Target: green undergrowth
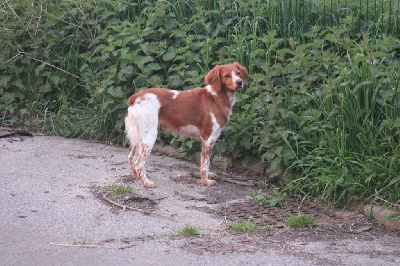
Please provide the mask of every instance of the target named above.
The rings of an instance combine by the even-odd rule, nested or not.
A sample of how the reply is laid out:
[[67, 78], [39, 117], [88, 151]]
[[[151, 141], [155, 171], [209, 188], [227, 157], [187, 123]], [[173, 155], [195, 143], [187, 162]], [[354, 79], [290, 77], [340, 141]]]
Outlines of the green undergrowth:
[[289, 217], [285, 220], [288, 227], [289, 226], [290, 228], [307, 227], [311, 227], [317, 224], [317, 222], [315, 218], [311, 215], [307, 215], [301, 214], [303, 215], [293, 216]]
[[273, 207], [277, 206], [282, 208], [284, 205], [285, 200], [287, 196], [288, 195], [284, 192], [279, 191], [279, 188], [275, 187], [270, 191], [272, 192], [268, 193], [262, 188], [252, 192], [249, 196], [254, 199], [260, 205], [270, 205], [268, 206]]
[[[360, 27], [361, 16], [354, 17], [355, 12], [338, 15], [332, 25], [322, 24], [323, 16], [313, 24], [296, 20], [301, 16], [282, 16], [281, 6], [287, 14], [298, 14], [294, 5], [281, 5], [283, 1], [210, 1], [136, 1], [120, 0], [35, 2], [24, 0], [17, 0], [0, 3], [0, 125], [20, 125], [40, 130], [47, 134], [86, 138], [125, 145], [124, 126], [128, 96], [147, 87], [165, 87], [182, 90], [202, 85], [205, 74], [215, 65], [237, 61], [248, 68], [249, 74], [245, 90], [238, 93], [232, 117], [215, 146], [215, 153], [225, 155], [228, 159], [223, 166], [231, 166], [240, 158], [252, 163], [266, 162], [269, 166], [265, 173], [270, 181], [278, 182], [288, 190], [306, 197], [314, 197], [333, 204], [344, 204], [352, 200], [368, 200], [379, 197], [398, 205], [400, 200], [400, 132], [399, 63], [400, 40], [392, 36], [379, 34], [375, 27]], [[159, 143], [172, 144], [189, 153], [199, 149], [199, 142], [183, 138], [173, 134], [159, 134]], [[386, 17], [383, 12], [380, 25], [384, 26]]]
[[228, 230], [235, 234], [249, 233], [262, 232], [269, 232], [273, 230], [273, 228], [272, 227], [260, 225], [259, 221], [250, 218], [246, 221], [232, 221], [228, 222]]

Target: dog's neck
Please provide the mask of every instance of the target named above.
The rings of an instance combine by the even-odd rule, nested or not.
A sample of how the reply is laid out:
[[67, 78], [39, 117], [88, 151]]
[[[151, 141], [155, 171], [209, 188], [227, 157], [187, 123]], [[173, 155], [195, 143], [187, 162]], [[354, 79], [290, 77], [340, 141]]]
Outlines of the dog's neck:
[[213, 97], [217, 104], [221, 105], [221, 107], [225, 108], [226, 113], [228, 121], [229, 121], [230, 117], [232, 114], [233, 105], [235, 104], [236, 98], [236, 91], [233, 91], [228, 89], [224, 87], [222, 87], [220, 91], [216, 92], [217, 91], [213, 90], [211, 85], [209, 85], [205, 88], [215, 97]]

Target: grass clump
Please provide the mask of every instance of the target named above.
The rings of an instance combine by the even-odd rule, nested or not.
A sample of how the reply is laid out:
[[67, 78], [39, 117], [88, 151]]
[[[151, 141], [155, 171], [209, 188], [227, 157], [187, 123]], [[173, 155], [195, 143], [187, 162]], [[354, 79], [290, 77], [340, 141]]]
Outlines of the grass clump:
[[106, 189], [110, 191], [110, 192], [113, 197], [117, 197], [122, 195], [126, 193], [131, 193], [133, 192], [133, 188], [130, 186], [118, 184], [114, 184], [106, 186]]
[[181, 229], [177, 231], [176, 232], [177, 235], [186, 236], [192, 236], [199, 235], [200, 233], [200, 229], [198, 227], [191, 225], [187, 224], [189, 225], [186, 225]]
[[228, 230], [229, 230], [235, 234], [247, 233], [260, 232], [268, 232], [273, 230], [272, 227], [260, 225], [258, 221], [250, 219], [247, 221], [232, 221], [228, 223]]
[[296, 216], [289, 217], [286, 219], [286, 223], [290, 228], [307, 227], [311, 227], [317, 224], [317, 222], [313, 215], [300, 215]]

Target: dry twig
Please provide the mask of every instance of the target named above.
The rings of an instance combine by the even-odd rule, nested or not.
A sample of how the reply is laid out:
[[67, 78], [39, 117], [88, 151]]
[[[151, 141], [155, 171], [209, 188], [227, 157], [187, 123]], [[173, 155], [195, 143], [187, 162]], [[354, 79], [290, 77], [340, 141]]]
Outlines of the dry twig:
[[88, 248], [97, 247], [100, 245], [96, 245], [82, 244], [71, 244], [65, 243], [67, 244], [61, 244], [51, 243], [51, 245], [59, 246], [72, 247], [77, 247]]
[[177, 221], [171, 217], [164, 215], [155, 213], [145, 210], [128, 206], [120, 204], [108, 198], [107, 195], [109, 194], [108, 192], [103, 195], [103, 199], [110, 203], [111, 204], [119, 207], [123, 209], [124, 212], [127, 208], [128, 209], [139, 212], [149, 215], [153, 215], [169, 219], [175, 221]]
[[83, 81], [84, 81], [84, 79], [67, 71], [49, 63], [42, 60], [34, 57], [30, 55], [30, 54], [20, 50], [17, 51], [19, 52], [10, 59], [3, 64], [7, 64], [10, 61], [14, 59], [15, 57], [20, 56], [24, 56], [32, 59], [33, 60], [40, 62], [49, 66], [65, 73]]

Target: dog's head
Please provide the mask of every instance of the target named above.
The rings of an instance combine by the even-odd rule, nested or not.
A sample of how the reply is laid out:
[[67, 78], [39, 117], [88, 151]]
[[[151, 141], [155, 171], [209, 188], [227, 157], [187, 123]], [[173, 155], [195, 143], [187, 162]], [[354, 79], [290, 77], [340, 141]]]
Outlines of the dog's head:
[[205, 85], [211, 85], [214, 91], [218, 92], [222, 89], [226, 89], [230, 91], [235, 91], [244, 88], [244, 81], [248, 78], [248, 73], [247, 69], [242, 66], [239, 63], [235, 62], [234, 63], [225, 65], [217, 65], [206, 75], [205, 80]]

